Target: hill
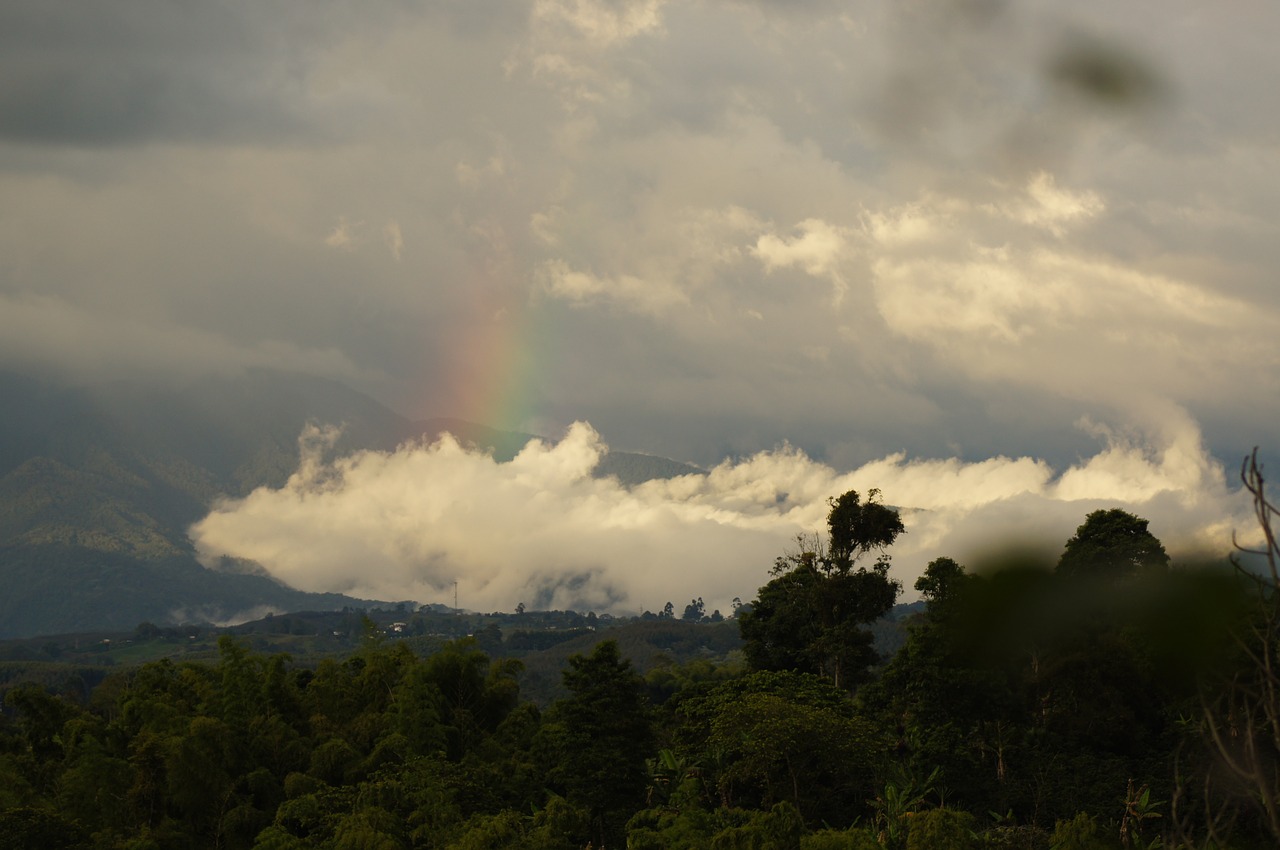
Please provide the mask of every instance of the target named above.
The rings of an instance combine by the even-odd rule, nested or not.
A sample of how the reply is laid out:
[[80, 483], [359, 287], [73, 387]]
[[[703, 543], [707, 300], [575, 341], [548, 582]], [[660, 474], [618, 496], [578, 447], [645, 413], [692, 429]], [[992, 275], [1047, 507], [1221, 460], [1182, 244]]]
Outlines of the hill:
[[[87, 389], [0, 372], [0, 565], [0, 638], [134, 626], [140, 622], [227, 622], [257, 617], [263, 612], [367, 606], [370, 602], [337, 595], [305, 593], [286, 586], [245, 564], [228, 564], [229, 570], [210, 571], [199, 564], [186, 532], [220, 496], [241, 497], [260, 486], [281, 486], [298, 465], [298, 436], [308, 421], [343, 425], [335, 451], [390, 450], [409, 439], [435, 438], [446, 430], [504, 460], [514, 456], [534, 435], [500, 431], [460, 420], [413, 421], [338, 382], [302, 375], [255, 370], [235, 377], [208, 377], [176, 388], [118, 382]], [[595, 474], [615, 476], [624, 484], [700, 471], [667, 459], [617, 452], [608, 454]]]

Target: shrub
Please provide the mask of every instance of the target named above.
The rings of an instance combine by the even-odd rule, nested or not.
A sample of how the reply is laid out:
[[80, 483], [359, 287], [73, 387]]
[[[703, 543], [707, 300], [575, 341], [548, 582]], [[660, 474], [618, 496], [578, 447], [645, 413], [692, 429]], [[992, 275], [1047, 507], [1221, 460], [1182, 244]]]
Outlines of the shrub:
[[859, 829], [841, 830], [824, 830], [800, 837], [800, 850], [881, 850], [880, 846], [873, 834], [866, 830]]
[[906, 850], [978, 850], [979, 841], [974, 831], [974, 817], [968, 813], [944, 808], [939, 808], [915, 813], [909, 820]]
[[1050, 850], [1104, 850], [1105, 846], [1096, 836], [1097, 828], [1095, 818], [1081, 811], [1072, 819], [1058, 821], [1050, 840]]

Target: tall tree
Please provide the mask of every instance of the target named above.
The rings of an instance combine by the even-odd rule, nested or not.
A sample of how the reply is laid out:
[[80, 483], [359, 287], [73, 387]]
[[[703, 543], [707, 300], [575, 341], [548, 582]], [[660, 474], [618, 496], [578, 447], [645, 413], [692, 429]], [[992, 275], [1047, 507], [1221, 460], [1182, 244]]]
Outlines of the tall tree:
[[857, 491], [851, 490], [829, 501], [830, 509], [828, 516], [829, 542], [829, 557], [832, 569], [839, 572], [849, 572], [858, 558], [874, 550], [882, 554], [905, 529], [897, 510], [881, 504], [877, 500], [880, 494], [878, 488], [868, 491], [866, 502], [862, 501]]
[[682, 620], [690, 622], [698, 622], [706, 617], [705, 604], [700, 596], [686, 605], [682, 616]]
[[[776, 577], [759, 590], [758, 598], [739, 619], [748, 662], [757, 669], [813, 672], [829, 678], [838, 687], [850, 690], [866, 679], [869, 667], [876, 662], [871, 633], [865, 626], [890, 611], [902, 586], [888, 576], [890, 558], [885, 551], [905, 529], [896, 510], [877, 503], [878, 490], [871, 490], [865, 504], [855, 490], [831, 500], [828, 517], [829, 545], [824, 552], [821, 539], [800, 537], [800, 551], [779, 557], [771, 573]], [[859, 558], [874, 551], [878, 555], [872, 567], [858, 566]]]

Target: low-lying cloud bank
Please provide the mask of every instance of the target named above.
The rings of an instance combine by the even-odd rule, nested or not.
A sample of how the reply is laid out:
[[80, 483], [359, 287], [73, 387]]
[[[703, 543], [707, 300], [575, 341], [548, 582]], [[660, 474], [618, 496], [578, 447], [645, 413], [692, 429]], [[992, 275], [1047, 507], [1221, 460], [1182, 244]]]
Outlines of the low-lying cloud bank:
[[705, 474], [653, 481], [629, 489], [591, 473], [608, 448], [589, 424], [578, 422], [555, 444], [532, 442], [511, 462], [499, 463], [447, 436], [436, 443], [409, 443], [392, 452], [365, 451], [337, 459], [326, 456], [338, 429], [310, 427], [300, 436], [300, 467], [282, 489], [260, 488], [242, 500], [222, 502], [189, 532], [207, 565], [224, 555], [255, 560], [280, 581], [303, 590], [342, 592], [372, 598], [448, 603], [456, 579], [460, 605], [475, 610], [512, 610], [519, 601], [533, 607], [633, 613], [699, 597], [723, 611], [735, 595], [749, 601], [796, 535], [825, 529], [826, 499], [849, 490], [880, 489], [885, 503], [902, 507], [907, 532], [894, 549], [894, 572], [908, 590], [929, 560], [944, 555], [970, 560], [1003, 545], [1037, 543], [1057, 552], [1090, 510], [1117, 505], [1151, 520], [1151, 529], [1174, 554], [1227, 553], [1233, 529], [1248, 537], [1252, 532], [1248, 501], [1203, 447], [1198, 426], [1185, 413], [1172, 409], [1157, 428], [1129, 437], [1083, 421], [1103, 442], [1100, 452], [1060, 472], [1036, 459], [997, 457], [978, 462], [890, 455], [843, 474], [786, 445], [739, 461], [726, 461]]

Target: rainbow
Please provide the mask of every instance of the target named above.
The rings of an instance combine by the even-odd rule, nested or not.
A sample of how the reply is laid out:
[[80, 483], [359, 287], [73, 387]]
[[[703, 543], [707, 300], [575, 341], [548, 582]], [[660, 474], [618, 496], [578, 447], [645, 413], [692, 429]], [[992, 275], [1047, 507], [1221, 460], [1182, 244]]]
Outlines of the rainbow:
[[434, 414], [453, 417], [503, 430], [527, 430], [539, 413], [539, 375], [549, 374], [547, 361], [553, 353], [551, 347], [556, 338], [548, 312], [528, 303], [527, 289], [484, 275], [482, 279], [469, 281], [469, 290], [474, 296], [467, 318], [451, 334], [446, 348], [449, 363], [437, 402], [446, 405]]

